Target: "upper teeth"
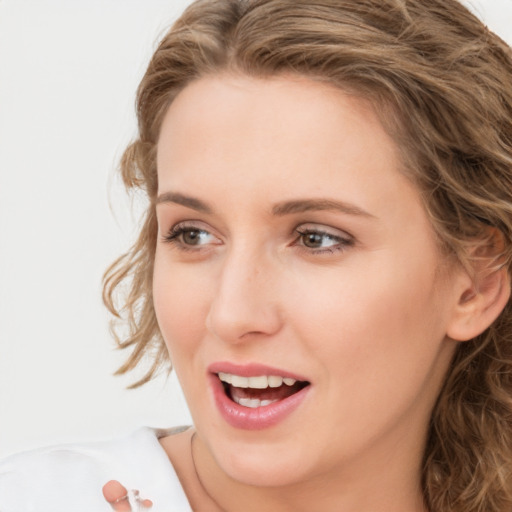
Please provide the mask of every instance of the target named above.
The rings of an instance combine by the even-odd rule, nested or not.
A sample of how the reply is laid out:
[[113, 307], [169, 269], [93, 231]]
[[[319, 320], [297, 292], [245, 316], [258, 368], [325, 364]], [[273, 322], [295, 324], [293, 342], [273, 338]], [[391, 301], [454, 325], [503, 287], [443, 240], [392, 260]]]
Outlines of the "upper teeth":
[[297, 381], [293, 378], [277, 376], [266, 376], [264, 375], [260, 376], [246, 377], [222, 372], [218, 372], [218, 376], [220, 380], [229, 384], [235, 387], [244, 388], [249, 388], [264, 389], [268, 387], [275, 388], [280, 387], [283, 383], [290, 386], [294, 385]]

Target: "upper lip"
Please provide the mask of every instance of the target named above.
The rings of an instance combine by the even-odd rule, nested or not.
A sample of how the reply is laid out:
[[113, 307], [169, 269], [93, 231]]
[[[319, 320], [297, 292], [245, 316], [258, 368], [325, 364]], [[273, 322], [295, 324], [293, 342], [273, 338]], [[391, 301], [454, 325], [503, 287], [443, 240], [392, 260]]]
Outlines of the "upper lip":
[[221, 360], [220, 362], [214, 362], [208, 366], [208, 371], [212, 373], [217, 374], [221, 372], [245, 377], [268, 376], [275, 376], [288, 377], [296, 380], [297, 381], [308, 381], [308, 379], [296, 373], [259, 363], [238, 364]]

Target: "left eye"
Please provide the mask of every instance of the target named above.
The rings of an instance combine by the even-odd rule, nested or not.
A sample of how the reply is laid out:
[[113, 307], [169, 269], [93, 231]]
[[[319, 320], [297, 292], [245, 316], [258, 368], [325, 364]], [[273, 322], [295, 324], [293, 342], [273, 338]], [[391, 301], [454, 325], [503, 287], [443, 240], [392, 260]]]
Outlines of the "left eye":
[[326, 249], [328, 250], [341, 249], [352, 243], [349, 238], [320, 230], [314, 229], [305, 229], [296, 231], [299, 233], [299, 243], [303, 246], [309, 249]]
[[331, 246], [336, 244], [339, 242], [339, 238], [333, 236], [325, 233], [312, 232], [309, 232], [301, 234], [302, 243], [307, 247], [312, 248], [322, 248]]

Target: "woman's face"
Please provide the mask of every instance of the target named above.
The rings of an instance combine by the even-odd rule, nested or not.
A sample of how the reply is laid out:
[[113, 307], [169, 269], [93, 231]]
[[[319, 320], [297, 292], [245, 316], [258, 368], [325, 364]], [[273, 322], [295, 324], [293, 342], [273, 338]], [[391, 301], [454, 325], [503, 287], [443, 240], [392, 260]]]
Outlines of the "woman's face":
[[157, 210], [159, 228], [154, 273], [154, 303], [160, 327], [189, 405], [200, 438], [218, 464], [231, 478], [257, 485], [283, 485], [350, 469], [350, 478], [366, 467], [381, 475], [403, 468], [418, 470], [428, 419], [455, 346], [445, 335], [456, 298], [455, 272], [448, 272], [416, 189], [401, 173], [398, 150], [367, 103], [328, 86], [295, 76], [267, 79], [221, 76], [204, 78], [186, 87], [172, 104], [164, 120], [158, 147], [159, 200]]

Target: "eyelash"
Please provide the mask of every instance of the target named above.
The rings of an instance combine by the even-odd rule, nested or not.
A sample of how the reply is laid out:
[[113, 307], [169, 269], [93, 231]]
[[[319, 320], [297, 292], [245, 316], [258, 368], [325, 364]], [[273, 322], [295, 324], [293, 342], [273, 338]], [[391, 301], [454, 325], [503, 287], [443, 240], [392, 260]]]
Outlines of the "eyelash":
[[[178, 225], [172, 227], [168, 233], [163, 238], [164, 243], [168, 243], [173, 245], [180, 250], [186, 252], [196, 252], [201, 249], [194, 248], [193, 245], [184, 243], [183, 239], [179, 239], [186, 233], [194, 232], [212, 234], [205, 230], [193, 225], [178, 224]], [[200, 245], [196, 247], [200, 247]]]
[[[321, 254], [332, 253], [340, 251], [344, 251], [349, 247], [354, 245], [354, 240], [348, 236], [345, 238], [320, 229], [306, 228], [296, 228], [294, 232], [298, 234], [293, 244], [310, 254]], [[195, 225], [189, 225], [179, 224], [172, 227], [168, 234], [163, 237], [164, 243], [172, 244], [181, 251], [188, 252], [197, 252], [205, 248], [200, 245], [195, 246], [184, 242], [181, 237], [185, 234], [192, 232], [205, 233], [212, 236], [210, 232]], [[308, 247], [304, 242], [304, 238], [312, 235], [324, 238], [329, 238], [335, 242], [334, 246], [316, 248]]]
[[[354, 245], [354, 240], [347, 236], [346, 238], [320, 229], [315, 229], [310, 228], [306, 229], [298, 229], [294, 230], [299, 234], [296, 241], [302, 240], [302, 244], [298, 247], [302, 249], [314, 254], [319, 254], [332, 253], [340, 251], [344, 251], [349, 247]], [[333, 246], [321, 248], [312, 248], [307, 246], [304, 242], [304, 238], [313, 235], [325, 238], [329, 238], [335, 242]]]

